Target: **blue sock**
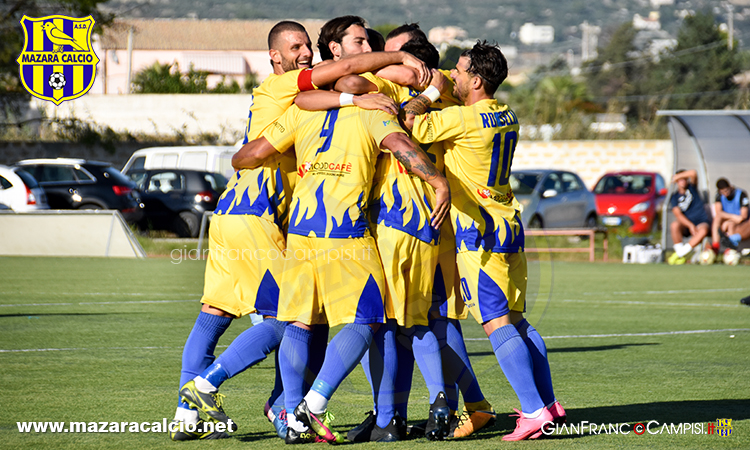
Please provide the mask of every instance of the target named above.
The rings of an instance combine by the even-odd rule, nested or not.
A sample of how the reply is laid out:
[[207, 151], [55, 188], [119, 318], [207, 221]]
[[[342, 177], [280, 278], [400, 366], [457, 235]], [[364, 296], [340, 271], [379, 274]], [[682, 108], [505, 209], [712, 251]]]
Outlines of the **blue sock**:
[[[366, 378], [371, 389], [373, 400], [373, 411], [377, 411], [377, 396], [374, 388], [371, 371], [370, 362], [370, 348], [364, 354], [360, 361], [363, 370]], [[373, 342], [376, 338], [374, 337]]]
[[525, 318], [515, 325], [529, 350], [533, 363], [534, 378], [537, 389], [545, 405], [553, 403], [555, 399], [547, 354], [546, 346], [543, 339], [534, 327], [529, 324]]
[[283, 391], [283, 385], [279, 361], [279, 349], [275, 353], [275, 378], [274, 387], [270, 396], [268, 400], [268, 404], [272, 406], [277, 406], [281, 405], [283, 407], [284, 398]]
[[226, 380], [233, 377], [266, 358], [266, 356], [279, 346], [287, 323], [270, 318], [249, 328], [240, 334], [216, 360], [213, 364], [200, 375], [217, 388]]
[[[185, 344], [182, 357], [182, 364], [179, 389], [186, 383], [194, 378], [199, 374], [215, 360], [214, 351], [220, 337], [226, 330], [231, 323], [232, 319], [207, 313], [201, 311], [198, 316]], [[187, 409], [191, 409], [188, 405], [182, 402], [178, 395], [178, 406]]]
[[427, 326], [413, 326], [412, 344], [413, 352], [415, 359], [424, 379], [429, 392], [429, 404], [434, 403], [438, 395], [444, 388], [444, 383], [442, 369], [442, 363], [439, 345], [437, 339]]
[[534, 412], [545, 406], [537, 390], [534, 380], [533, 363], [527, 347], [516, 329], [511, 323], [495, 330], [489, 337], [492, 347], [500, 366], [519, 399], [523, 412], [529, 414]]
[[397, 369], [394, 387], [394, 407], [396, 412], [405, 420], [407, 419], [408, 401], [412, 383], [414, 364], [414, 357], [410, 340], [405, 336], [397, 336], [396, 342], [397, 364]]
[[397, 359], [395, 334], [397, 325], [395, 321], [389, 321], [385, 324], [381, 325], [374, 335], [372, 343], [368, 352], [370, 357], [369, 363], [377, 425], [382, 428], [387, 427], [394, 415], [394, 386], [397, 370]]
[[284, 404], [288, 414], [293, 414], [295, 408], [301, 401], [305, 393], [304, 388], [304, 380], [307, 369], [312, 332], [290, 324], [286, 329], [279, 350], [279, 365], [283, 381], [284, 395]]
[[739, 234], [735, 234], [728, 236], [729, 240], [736, 246], [740, 244], [741, 240], [741, 235]]
[[447, 345], [447, 327], [448, 319], [444, 317], [439, 317], [430, 320], [430, 327], [438, 342], [439, 347], [441, 350], [442, 365], [444, 385], [443, 390], [445, 394], [448, 407], [453, 411], [458, 410], [458, 387], [454, 373], [456, 369], [451, 367], [448, 357], [450, 349]]
[[305, 378], [304, 393], [308, 391], [315, 380], [323, 364], [328, 344], [329, 328], [327, 324], [312, 325], [312, 334], [310, 344], [310, 349], [308, 367]]
[[463, 397], [464, 402], [479, 402], [485, 399], [473, 370], [465, 344], [459, 320], [453, 319], [448, 319], [446, 332], [447, 348], [443, 348], [444, 366], [448, 366], [452, 376], [458, 385]]
[[373, 333], [370, 326], [361, 324], [346, 324], [334, 337], [328, 345], [323, 365], [311, 389], [319, 393], [328, 400], [340, 384], [357, 365], [372, 341]]

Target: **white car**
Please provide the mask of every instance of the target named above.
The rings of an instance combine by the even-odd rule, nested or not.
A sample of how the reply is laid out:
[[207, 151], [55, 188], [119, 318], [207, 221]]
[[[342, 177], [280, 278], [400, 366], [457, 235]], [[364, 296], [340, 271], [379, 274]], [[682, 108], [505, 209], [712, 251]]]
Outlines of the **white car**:
[[34, 177], [24, 170], [17, 167], [11, 167], [0, 165], [0, 204], [4, 205], [17, 212], [24, 212], [42, 209], [48, 209], [48, 206], [45, 192], [39, 185]]

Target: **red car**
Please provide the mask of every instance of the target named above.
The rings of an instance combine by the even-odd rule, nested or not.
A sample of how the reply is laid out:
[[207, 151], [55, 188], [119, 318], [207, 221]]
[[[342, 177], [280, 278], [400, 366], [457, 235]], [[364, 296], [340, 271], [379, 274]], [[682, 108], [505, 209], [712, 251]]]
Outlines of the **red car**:
[[631, 232], [637, 234], [646, 234], [656, 230], [659, 225], [659, 216], [667, 191], [664, 179], [659, 173], [651, 172], [627, 171], [629, 172], [608, 173], [601, 177], [593, 190], [596, 200], [597, 212], [604, 226], [613, 226], [628, 225]]

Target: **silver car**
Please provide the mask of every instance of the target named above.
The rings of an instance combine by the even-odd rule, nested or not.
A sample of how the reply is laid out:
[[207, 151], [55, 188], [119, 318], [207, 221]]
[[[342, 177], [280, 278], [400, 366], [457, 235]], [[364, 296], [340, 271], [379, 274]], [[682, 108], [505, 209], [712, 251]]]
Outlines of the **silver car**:
[[595, 196], [590, 192], [577, 174], [568, 171], [556, 170], [543, 170], [518, 170], [512, 172], [509, 183], [515, 195], [522, 207], [522, 222], [526, 228], [593, 228], [597, 226], [597, 218]]

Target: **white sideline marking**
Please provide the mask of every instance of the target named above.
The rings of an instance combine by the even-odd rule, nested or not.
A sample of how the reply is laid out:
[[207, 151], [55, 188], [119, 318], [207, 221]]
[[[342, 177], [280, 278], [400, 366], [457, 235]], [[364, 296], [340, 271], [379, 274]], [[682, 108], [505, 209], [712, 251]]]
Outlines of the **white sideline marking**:
[[[49, 348], [27, 349], [0, 349], [0, 353], [14, 353], [37, 352], [69, 351], [80, 351], [103, 350], [140, 350], [163, 349], [181, 349], [184, 347], [155, 346], [148, 346], [146, 347], [116, 347], [94, 348]], [[228, 345], [217, 345], [216, 348], [223, 348], [228, 347]]]
[[745, 288], [733, 288], [711, 289], [696, 289], [674, 290], [652, 291], [628, 291], [606, 292], [585, 292], [581, 295], [630, 295], [643, 294], [650, 295], [673, 294], [698, 293], [727, 292], [731, 292], [746, 291], [750, 290], [750, 286]]
[[[556, 339], [579, 338], [598, 338], [621, 337], [653, 336], [679, 335], [688, 334], [696, 334], [737, 331], [750, 331], [750, 328], [740, 328], [736, 329], [703, 330], [672, 331], [666, 332], [640, 333], [603, 334], [587, 335], [576, 335], [554, 336], [544, 336], [544, 339]], [[488, 338], [465, 338], [466, 341], [486, 341]]]
[[98, 305], [121, 304], [141, 304], [164, 303], [193, 302], [197, 300], [145, 300], [143, 301], [111, 302], [89, 302], [67, 303], [42, 303], [20, 304], [0, 304], [0, 307], [15, 307], [38, 306], [59, 306], [82, 305]]
[[606, 300], [596, 301], [592, 301], [573, 299], [566, 299], [561, 301], [563, 302], [595, 304], [593, 303], [620, 304], [631, 304], [655, 306], [678, 306], [682, 307], [686, 306], [707, 307], [726, 307], [735, 308], [744, 307], [744, 305], [738, 304], [715, 304], [689, 303], [667, 302], [658, 302], [632, 301], [610, 301]]
[[[658, 336], [671, 335], [694, 334], [725, 332], [729, 332], [750, 331], [750, 328], [739, 328], [735, 329], [703, 330], [672, 331], [668, 332], [642, 333], [612, 334], [580, 335], [552, 336], [545, 336], [544, 339], [588, 338], [628, 337], [641, 336]], [[152, 346], [146, 347], [116, 347], [94, 348], [49, 348], [27, 349], [0, 349], [0, 353], [48, 352], [59, 351], [80, 351], [103, 350], [139, 350], [162, 349], [181, 349], [184, 347]], [[465, 338], [464, 341], [487, 341], [487, 338]], [[229, 347], [227, 345], [218, 345], [217, 348]]]

